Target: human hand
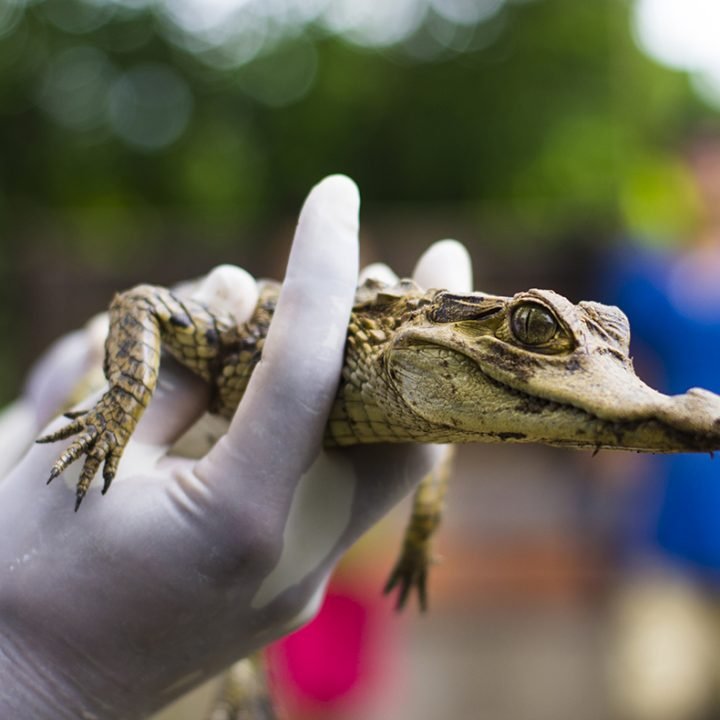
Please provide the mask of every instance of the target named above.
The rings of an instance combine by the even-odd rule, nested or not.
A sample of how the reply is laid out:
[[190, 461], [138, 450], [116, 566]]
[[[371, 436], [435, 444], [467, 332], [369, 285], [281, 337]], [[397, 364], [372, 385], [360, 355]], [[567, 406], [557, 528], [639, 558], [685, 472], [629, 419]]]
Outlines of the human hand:
[[[333, 176], [314, 188], [303, 208], [282, 293], [260, 364], [226, 435], [200, 460], [170, 456], [166, 451], [207, 406], [207, 387], [180, 368], [164, 368], [156, 395], [136, 431], [111, 490], [104, 498], [92, 487], [79, 514], [72, 513], [74, 490], [70, 476], [44, 488], [47, 472], [58, 453], [58, 446], [34, 446], [0, 486], [0, 627], [4, 640], [0, 648], [0, 716], [10, 718], [141, 718], [243, 656], [311, 618], [333, 565], [348, 546], [418, 482], [437, 456], [432, 446], [373, 446], [321, 452], [323, 430], [340, 375], [344, 339], [357, 276], [357, 190], [348, 179]], [[421, 260], [417, 276], [421, 283], [467, 290], [467, 257], [454, 245], [440, 244]], [[241, 323], [255, 285], [241, 282], [228, 299], [209, 281], [196, 291], [209, 294], [208, 301], [231, 303]]]

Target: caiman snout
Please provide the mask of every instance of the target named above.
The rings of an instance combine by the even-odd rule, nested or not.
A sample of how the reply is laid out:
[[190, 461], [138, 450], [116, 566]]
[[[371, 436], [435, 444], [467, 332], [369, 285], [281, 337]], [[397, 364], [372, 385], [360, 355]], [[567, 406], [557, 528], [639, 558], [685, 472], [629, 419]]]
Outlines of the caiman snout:
[[[693, 388], [682, 394], [669, 396], [655, 390], [638, 378], [629, 359], [615, 354], [581, 351], [566, 361], [558, 357], [537, 365], [531, 375], [515, 383], [515, 388], [552, 404], [551, 409], [535, 416], [517, 418], [517, 425], [525, 427], [528, 441], [538, 432], [540, 442], [581, 447], [597, 447], [665, 453], [708, 451], [720, 450], [720, 396], [701, 388]], [[507, 383], [508, 379], [495, 371], [494, 378]]]
[[[660, 452], [720, 451], [720, 396], [701, 388], [691, 388], [686, 393], [673, 396], [662, 395], [653, 419], [649, 420], [647, 429], [643, 429], [641, 422], [637, 432], [639, 440], [646, 438], [646, 447], [638, 448]], [[628, 440], [634, 435], [630, 431]]]
[[428, 322], [418, 323], [396, 338], [388, 365], [404, 403], [426, 422], [458, 431], [453, 441], [515, 441], [590, 448], [607, 448], [656, 452], [688, 452], [720, 450], [720, 396], [697, 387], [675, 396], [664, 395], [647, 385], [636, 375], [630, 355], [630, 330], [626, 316], [617, 308], [592, 302], [573, 303], [549, 290], [530, 290], [509, 298], [474, 295], [466, 297], [439, 295]]

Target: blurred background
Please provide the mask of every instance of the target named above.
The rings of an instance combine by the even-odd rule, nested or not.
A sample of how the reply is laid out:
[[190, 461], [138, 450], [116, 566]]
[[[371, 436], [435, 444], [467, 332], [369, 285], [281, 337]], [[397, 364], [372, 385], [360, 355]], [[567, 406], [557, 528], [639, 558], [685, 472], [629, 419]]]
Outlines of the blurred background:
[[[639, 336], [633, 347], [640, 374], [666, 391], [701, 384], [720, 391], [720, 220], [712, 210], [720, 205], [720, 6], [713, 0], [73, 0], [0, 0], [0, 400], [7, 402], [19, 393], [24, 371], [51, 341], [105, 308], [114, 291], [142, 282], [166, 284], [204, 272], [219, 262], [236, 262], [257, 275], [281, 277], [299, 206], [310, 187], [327, 173], [347, 172], [361, 187], [363, 262], [383, 260], [405, 275], [427, 244], [444, 236], [463, 240], [474, 258], [477, 288], [506, 295], [531, 286], [550, 287], [574, 299], [605, 299], [625, 306]], [[430, 589], [431, 613], [421, 618], [413, 607], [399, 621], [378, 594], [395, 558], [386, 548], [399, 541], [403, 510], [363, 541], [340, 570], [320, 621], [272, 651], [275, 683], [289, 718], [560, 720], [720, 718], [717, 584], [720, 544], [714, 521], [720, 502], [707, 488], [719, 475], [716, 465], [673, 468], [639, 459], [529, 447], [464, 447], [460, 457]], [[672, 493], [691, 484], [694, 503]], [[321, 658], [330, 658], [336, 670], [332, 683]]]

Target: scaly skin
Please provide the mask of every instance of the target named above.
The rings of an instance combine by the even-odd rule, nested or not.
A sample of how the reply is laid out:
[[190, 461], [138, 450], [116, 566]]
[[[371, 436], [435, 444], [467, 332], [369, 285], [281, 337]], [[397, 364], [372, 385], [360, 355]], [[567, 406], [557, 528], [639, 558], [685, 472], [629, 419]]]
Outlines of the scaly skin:
[[[531, 442], [597, 449], [609, 448], [659, 452], [711, 451], [720, 448], [720, 397], [697, 388], [671, 398], [653, 390], [636, 377], [629, 356], [629, 326], [620, 309], [589, 302], [574, 304], [550, 290], [529, 290], [511, 298], [473, 293], [458, 295], [436, 290], [424, 291], [407, 279], [390, 288], [370, 280], [359, 289], [349, 325], [343, 377], [326, 428], [325, 445], [338, 446], [379, 442]], [[156, 386], [162, 349], [210, 383], [212, 391], [211, 411], [230, 418], [241, 399], [262, 348], [278, 295], [278, 285], [266, 284], [251, 321], [239, 327], [232, 317], [212, 312], [200, 303], [182, 300], [165, 288], [142, 285], [116, 296], [111, 306], [104, 371], [110, 387], [90, 411], [70, 414], [74, 422], [38, 442], [50, 442], [79, 435], [51, 468], [50, 481], [83, 454], [86, 460], [77, 487], [76, 510], [102, 463], [105, 493], [110, 486], [123, 451]], [[436, 523], [442, 493], [435, 493], [433, 502], [418, 501], [401, 561], [392, 580], [401, 586], [401, 602], [412, 584], [421, 589], [429, 555], [429, 537]], [[433, 484], [431, 478], [421, 485], [418, 498]]]

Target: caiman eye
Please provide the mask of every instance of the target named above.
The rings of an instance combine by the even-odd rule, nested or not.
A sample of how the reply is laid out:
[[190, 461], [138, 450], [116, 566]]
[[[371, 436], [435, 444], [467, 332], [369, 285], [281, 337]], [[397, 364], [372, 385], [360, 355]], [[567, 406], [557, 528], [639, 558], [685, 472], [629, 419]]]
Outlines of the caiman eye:
[[511, 317], [511, 329], [514, 335], [522, 344], [530, 346], [539, 346], [548, 343], [556, 334], [558, 330], [558, 323], [554, 316], [548, 309], [541, 305], [533, 303], [527, 303], [521, 305], [514, 310]]

